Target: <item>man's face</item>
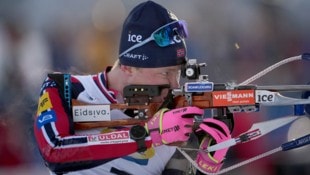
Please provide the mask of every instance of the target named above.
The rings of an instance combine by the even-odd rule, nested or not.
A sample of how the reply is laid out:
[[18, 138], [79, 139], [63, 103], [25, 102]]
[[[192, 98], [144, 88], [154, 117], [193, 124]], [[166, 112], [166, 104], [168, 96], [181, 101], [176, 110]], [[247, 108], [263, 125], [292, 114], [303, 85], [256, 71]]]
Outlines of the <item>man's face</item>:
[[[170, 85], [171, 89], [175, 88], [179, 88], [180, 72], [180, 70], [181, 66], [169, 66], [171, 67], [151, 68], [141, 68], [135, 69], [132, 74], [132, 75], [128, 81], [129, 84], [135, 84], [154, 85], [161, 85], [166, 84]], [[165, 97], [166, 97], [168, 93], [168, 89], [164, 89], [159, 97], [156, 97], [151, 100], [154, 102], [162, 102]]]

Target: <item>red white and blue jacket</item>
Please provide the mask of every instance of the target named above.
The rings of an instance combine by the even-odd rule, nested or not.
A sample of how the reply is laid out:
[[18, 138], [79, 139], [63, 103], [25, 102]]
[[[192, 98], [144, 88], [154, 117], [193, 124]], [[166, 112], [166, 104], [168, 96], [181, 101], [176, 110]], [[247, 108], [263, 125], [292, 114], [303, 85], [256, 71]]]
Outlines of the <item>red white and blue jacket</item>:
[[[41, 88], [37, 111], [34, 126], [34, 131], [39, 150], [49, 169], [54, 172], [59, 173], [75, 171], [79, 172], [95, 170], [104, 174], [103, 171], [112, 172], [112, 169], [116, 167], [117, 172], [124, 170], [133, 174], [136, 169], [132, 166], [136, 164], [140, 172], [142, 164], [145, 168], [149, 168], [151, 172], [145, 172], [148, 174], [155, 174], [164, 169], [165, 164], [175, 151], [176, 148], [164, 146], [158, 148], [157, 153], [164, 152], [164, 155], [158, 155], [150, 152], [156, 152], [152, 147], [152, 143], [150, 137], [146, 137], [146, 144], [150, 151], [148, 156], [137, 156], [137, 143], [129, 138], [129, 128], [120, 128], [102, 132], [102, 129], [95, 129], [83, 131], [75, 131], [74, 126], [71, 105], [71, 99], [91, 104], [106, 104], [117, 103], [115, 96], [116, 92], [107, 88], [107, 80], [106, 73], [111, 69], [109, 68], [104, 72], [93, 75], [50, 74], [45, 80]], [[106, 134], [121, 134], [122, 138], [127, 141], [117, 142], [96, 142], [96, 138], [101, 137]], [[128, 117], [122, 113], [123, 116], [116, 112], [114, 116], [111, 114], [112, 119]], [[121, 161], [129, 161], [134, 164], [130, 165], [132, 170], [126, 169], [126, 163]], [[158, 165], [159, 161], [161, 165], [157, 168], [150, 164], [152, 161]]]

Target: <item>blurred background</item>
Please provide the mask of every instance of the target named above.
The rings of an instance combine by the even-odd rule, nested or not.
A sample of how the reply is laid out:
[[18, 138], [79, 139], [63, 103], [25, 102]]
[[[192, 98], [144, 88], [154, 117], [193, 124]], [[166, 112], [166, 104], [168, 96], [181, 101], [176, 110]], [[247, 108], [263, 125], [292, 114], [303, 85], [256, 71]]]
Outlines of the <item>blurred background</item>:
[[[36, 148], [32, 133], [32, 125], [41, 83], [48, 72], [57, 71], [85, 74], [97, 73], [113, 63], [117, 58], [119, 41], [122, 23], [130, 10], [143, 0], [28, 0], [0, 0], [0, 7], [0, 150], [0, 174], [22, 175], [27, 174], [48, 174], [41, 158]], [[206, 73], [211, 81], [218, 83], [234, 82], [239, 83], [272, 64], [289, 57], [300, 55], [306, 52], [310, 53], [310, 0], [216, 0], [169, 0], [154, 0], [174, 12], [179, 18], [187, 21], [190, 35], [187, 41], [188, 57], [207, 63]], [[310, 174], [310, 146], [287, 152], [281, 152], [239, 168], [228, 173], [233, 174], [271, 175], [278, 174]], [[310, 127], [309, 116], [298, 120], [291, 125], [280, 129], [263, 138], [231, 148], [227, 156], [224, 168], [277, 147], [288, 140], [310, 133]], [[305, 84], [310, 81], [310, 63], [306, 61], [296, 61], [279, 68], [253, 83], [258, 85]], [[240, 114], [235, 114], [235, 129], [232, 135], [237, 135], [249, 129], [252, 123], [271, 119], [287, 115], [292, 113], [292, 106], [262, 108], [258, 113]], [[299, 92], [291, 95], [299, 97]]]

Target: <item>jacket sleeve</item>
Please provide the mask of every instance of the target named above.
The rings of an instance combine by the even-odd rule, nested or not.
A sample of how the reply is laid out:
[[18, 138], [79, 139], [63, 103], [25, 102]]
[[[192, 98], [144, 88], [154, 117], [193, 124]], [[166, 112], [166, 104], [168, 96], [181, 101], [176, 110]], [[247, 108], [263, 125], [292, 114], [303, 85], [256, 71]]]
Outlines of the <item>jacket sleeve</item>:
[[[65, 101], [62, 97], [59, 86], [60, 85], [50, 78], [47, 78], [44, 82], [41, 89], [34, 125], [34, 132], [36, 141], [40, 152], [48, 167], [55, 172], [66, 172], [90, 168], [107, 162], [120, 157], [133, 153], [137, 151], [137, 145], [135, 141], [130, 139], [129, 133], [128, 129], [120, 130], [102, 134], [78, 135], [74, 133], [73, 122], [71, 113], [67, 110]], [[149, 136], [146, 141], [147, 147], [151, 147], [152, 144]]]

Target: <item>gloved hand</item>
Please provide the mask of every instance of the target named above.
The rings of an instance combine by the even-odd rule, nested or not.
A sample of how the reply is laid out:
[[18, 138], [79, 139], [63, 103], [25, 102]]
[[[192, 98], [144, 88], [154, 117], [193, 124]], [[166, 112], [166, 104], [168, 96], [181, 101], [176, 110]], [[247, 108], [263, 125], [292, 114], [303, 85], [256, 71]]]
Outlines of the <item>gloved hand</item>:
[[[199, 125], [199, 129], [195, 132], [199, 133], [203, 132], [207, 134], [202, 139], [199, 149], [204, 150], [208, 147], [214, 144], [216, 144], [226, 140], [230, 139], [231, 137], [230, 131], [225, 123], [216, 119], [208, 118], [209, 119], [204, 119], [202, 123]], [[199, 151], [197, 155], [196, 161], [199, 167], [206, 171], [207, 172], [211, 173], [215, 173], [219, 171], [223, 165], [223, 161], [228, 150], [228, 148], [224, 148], [226, 149], [216, 150], [218, 151], [208, 153], [204, 151]]]
[[203, 115], [204, 111], [198, 107], [194, 107], [190, 106], [191, 107], [184, 107], [171, 110], [165, 108], [160, 110], [146, 123], [146, 127], [152, 140], [154, 146], [158, 146], [164, 144], [168, 144], [187, 141], [189, 137], [190, 133], [192, 133], [192, 128], [194, 120], [194, 115]]

